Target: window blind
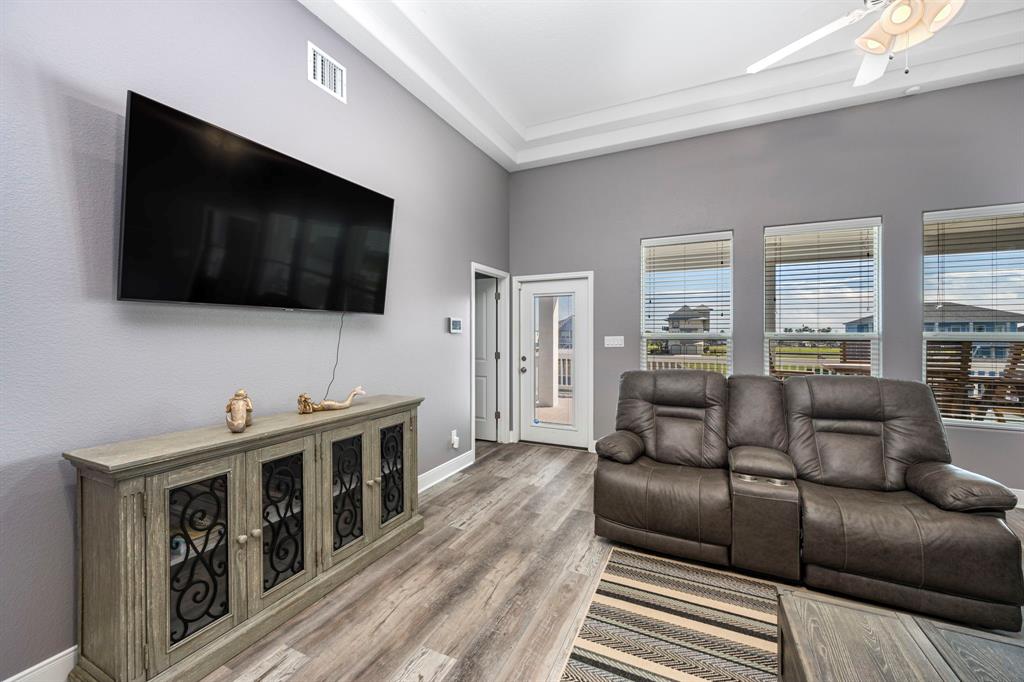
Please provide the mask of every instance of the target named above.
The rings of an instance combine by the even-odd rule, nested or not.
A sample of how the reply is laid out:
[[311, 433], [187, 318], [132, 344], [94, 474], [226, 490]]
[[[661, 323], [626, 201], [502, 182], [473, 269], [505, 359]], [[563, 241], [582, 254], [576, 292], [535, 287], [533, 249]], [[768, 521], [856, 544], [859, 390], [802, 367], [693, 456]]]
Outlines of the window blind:
[[1024, 228], [1024, 203], [953, 211], [925, 213], [923, 223], [923, 292], [924, 378], [933, 391], [942, 416], [947, 419], [1024, 428]]
[[805, 374], [880, 374], [879, 261], [880, 217], [854, 220], [766, 228], [764, 237], [765, 372], [778, 376]]
[[668, 238], [644, 240], [641, 246], [641, 305], [642, 365], [649, 369], [687, 368], [729, 372], [731, 367], [732, 299], [732, 232], [717, 232]]

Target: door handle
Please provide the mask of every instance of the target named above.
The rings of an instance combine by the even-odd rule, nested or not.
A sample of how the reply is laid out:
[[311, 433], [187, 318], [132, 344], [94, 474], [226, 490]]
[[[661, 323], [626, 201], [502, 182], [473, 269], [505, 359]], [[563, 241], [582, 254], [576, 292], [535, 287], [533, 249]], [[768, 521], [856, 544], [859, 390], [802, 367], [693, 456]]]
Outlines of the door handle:
[[377, 481], [375, 479], [371, 479], [367, 481], [367, 486], [372, 488], [372, 487], [376, 485]]
[[248, 537], [248, 536], [244, 534], [237, 536], [237, 542], [241, 545], [245, 545], [247, 541]]

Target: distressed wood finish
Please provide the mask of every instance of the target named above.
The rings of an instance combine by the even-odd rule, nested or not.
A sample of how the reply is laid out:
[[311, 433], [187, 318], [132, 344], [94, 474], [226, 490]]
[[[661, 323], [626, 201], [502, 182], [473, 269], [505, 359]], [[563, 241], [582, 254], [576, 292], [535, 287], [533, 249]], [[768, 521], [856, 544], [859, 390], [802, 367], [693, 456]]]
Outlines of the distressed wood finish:
[[[312, 578], [316, 569], [316, 533], [318, 524], [312, 524], [322, 513], [317, 513], [316, 507], [320, 499], [318, 492], [317, 469], [315, 465], [316, 439], [313, 435], [304, 438], [285, 442], [250, 453], [246, 455], [247, 462], [256, 463], [246, 469], [247, 482], [248, 526], [240, 532], [249, 535], [248, 546], [248, 564], [252, 569], [248, 574], [248, 612], [254, 614], [292, 592], [296, 586], [303, 584]], [[262, 493], [263, 484], [262, 467], [263, 463], [302, 452], [303, 468], [303, 571], [292, 576], [265, 592], [262, 584], [263, 580]]]
[[780, 675], [783, 680], [831, 680], [857, 682], [893, 680], [1015, 680], [1024, 668], [1024, 642], [989, 632], [935, 621], [906, 613], [867, 605], [800, 589], [782, 589], [779, 598]]
[[219, 454], [252, 450], [277, 442], [405, 411], [412, 411], [422, 402], [422, 398], [388, 395], [372, 396], [358, 402], [349, 409], [308, 414], [285, 413], [263, 417], [254, 417], [253, 424], [242, 433], [230, 433], [224, 425], [213, 426], [65, 452], [63, 456], [81, 469], [91, 469], [116, 478], [126, 478], [179, 467], [195, 458], [208, 459]]
[[[371, 497], [368, 483], [372, 478], [372, 445], [373, 439], [370, 423], [363, 423], [344, 427], [324, 432], [320, 436], [320, 446], [318, 452], [318, 463], [322, 505], [320, 546], [322, 570], [328, 570], [353, 554], [362, 550], [370, 541], [368, 530]], [[361, 474], [363, 533], [362, 537], [335, 551], [333, 547], [334, 533], [333, 502], [333, 444], [357, 436], [361, 436]]]
[[[287, 414], [258, 418], [243, 434], [233, 434], [220, 426], [64, 453], [78, 469], [79, 594], [80, 658], [69, 679], [91, 682], [114, 682], [142, 680], [197, 680], [205, 675], [418, 533], [424, 527], [415, 492], [417, 456], [414, 428], [419, 398], [375, 395], [349, 409], [305, 415]], [[229, 613], [201, 627], [178, 643], [170, 644], [169, 490], [222, 475], [227, 475], [227, 550]], [[376, 425], [404, 424], [404, 474], [405, 510], [374, 541], [364, 540], [333, 554], [330, 545], [331, 498], [330, 441], [340, 433], [363, 434], [364, 517], [373, 524], [370, 509], [379, 509], [376, 489], [366, 488], [374, 461], [372, 446], [379, 438]], [[302, 453], [304, 569], [263, 593], [262, 518], [262, 462]], [[262, 679], [282, 678], [307, 664], [305, 653], [288, 648], [262, 655], [262, 665], [250, 673]], [[426, 657], [418, 669], [436, 659]]]

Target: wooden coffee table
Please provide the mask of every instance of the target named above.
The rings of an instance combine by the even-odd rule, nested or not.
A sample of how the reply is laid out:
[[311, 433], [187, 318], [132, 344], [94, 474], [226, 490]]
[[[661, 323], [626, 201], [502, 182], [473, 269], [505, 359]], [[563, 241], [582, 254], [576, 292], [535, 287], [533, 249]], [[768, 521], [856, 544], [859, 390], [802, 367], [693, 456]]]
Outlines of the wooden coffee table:
[[811, 682], [819, 680], [866, 682], [877, 680], [1003, 680], [1010, 682], [1024, 680], [1024, 641], [802, 590], [779, 588], [779, 679]]

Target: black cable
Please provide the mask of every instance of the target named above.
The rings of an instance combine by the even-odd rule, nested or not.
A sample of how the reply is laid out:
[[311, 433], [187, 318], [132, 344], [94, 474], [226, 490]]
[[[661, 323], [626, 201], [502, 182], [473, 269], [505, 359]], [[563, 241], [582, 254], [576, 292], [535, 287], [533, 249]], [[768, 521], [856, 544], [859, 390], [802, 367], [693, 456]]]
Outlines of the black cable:
[[323, 400], [326, 400], [329, 393], [330, 389], [334, 382], [337, 368], [339, 363], [342, 332], [344, 324], [345, 314], [346, 313], [342, 312], [338, 332], [338, 336], [336, 348], [336, 355], [334, 365], [332, 371], [332, 376], [325, 392]]

